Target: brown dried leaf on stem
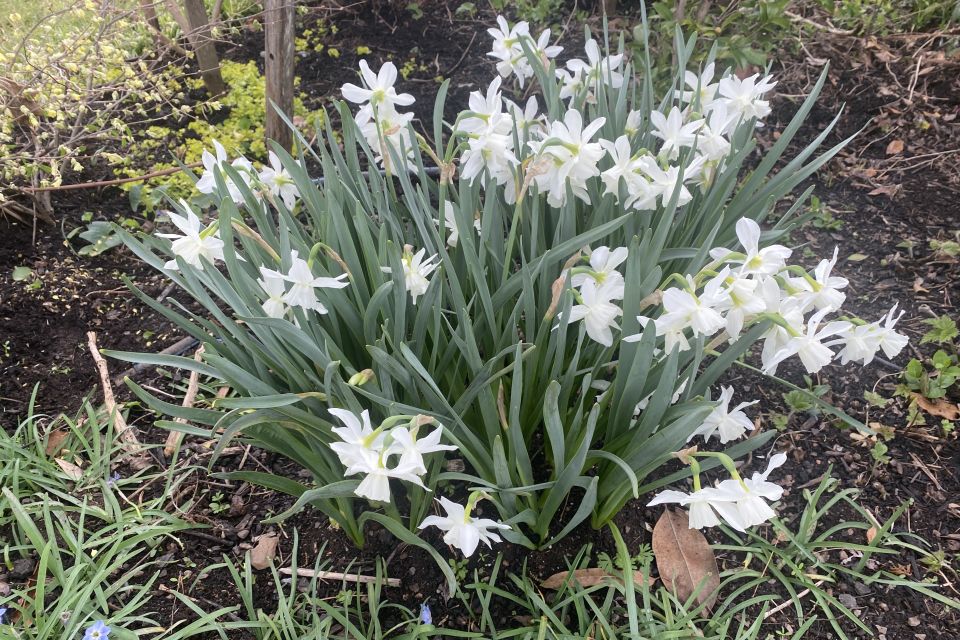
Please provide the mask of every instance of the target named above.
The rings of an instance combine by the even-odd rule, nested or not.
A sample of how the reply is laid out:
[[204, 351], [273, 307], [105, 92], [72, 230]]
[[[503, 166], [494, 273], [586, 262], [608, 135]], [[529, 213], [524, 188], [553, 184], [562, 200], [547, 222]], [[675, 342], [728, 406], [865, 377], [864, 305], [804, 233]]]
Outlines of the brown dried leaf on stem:
[[652, 537], [652, 547], [660, 577], [664, 585], [681, 601], [686, 601], [695, 593], [696, 602], [703, 605], [708, 611], [715, 604], [720, 583], [718, 566], [712, 549], [703, 535], [697, 529], [690, 529], [686, 512], [667, 509], [655, 525]]

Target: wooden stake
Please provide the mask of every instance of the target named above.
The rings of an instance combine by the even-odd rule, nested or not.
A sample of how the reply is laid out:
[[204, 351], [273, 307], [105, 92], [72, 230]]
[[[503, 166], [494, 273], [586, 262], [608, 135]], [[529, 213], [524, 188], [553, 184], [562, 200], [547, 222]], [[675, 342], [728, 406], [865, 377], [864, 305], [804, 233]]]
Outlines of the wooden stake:
[[199, 68], [206, 90], [211, 97], [216, 97], [226, 92], [226, 86], [221, 74], [218, 56], [211, 34], [211, 28], [204, 4], [204, 0], [183, 0], [186, 21], [190, 28], [186, 35], [196, 55]]
[[131, 466], [135, 469], [147, 468], [151, 463], [142, 447], [134, 427], [129, 426], [117, 406], [111, 382], [107, 363], [99, 351], [95, 332], [90, 331], [87, 333], [89, 350], [97, 368], [104, 396], [104, 403], [108, 413], [113, 420], [115, 428], [115, 436], [122, 444], [125, 451], [130, 458]]
[[295, 0], [264, 0], [264, 7], [266, 98], [265, 136], [268, 141], [272, 139], [289, 151], [292, 147], [292, 132], [280, 116], [281, 112], [292, 121], [293, 111], [295, 56]]
[[[189, 378], [188, 387], [181, 405], [185, 408], [191, 408], [195, 401], [198, 392], [199, 380], [199, 371], [191, 371]], [[184, 434], [183, 431], [171, 430], [166, 439], [163, 454], [168, 457], [172, 455], [182, 439]], [[195, 361], [200, 362], [205, 348], [201, 345], [196, 351], [194, 357]], [[183, 418], [177, 418], [173, 421], [182, 424], [186, 424], [187, 420]]]

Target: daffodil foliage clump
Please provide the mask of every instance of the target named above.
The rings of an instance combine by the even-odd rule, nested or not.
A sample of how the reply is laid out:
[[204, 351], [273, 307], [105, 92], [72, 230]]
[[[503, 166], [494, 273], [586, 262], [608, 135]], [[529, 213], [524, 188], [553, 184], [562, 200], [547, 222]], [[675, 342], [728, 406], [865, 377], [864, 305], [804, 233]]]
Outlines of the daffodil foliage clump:
[[[292, 458], [315, 475], [312, 488], [264, 473], [235, 475], [292, 493], [325, 512], [361, 543], [364, 522], [374, 518], [410, 542], [420, 527], [437, 526], [465, 554], [503, 539], [532, 548], [552, 543], [586, 520], [598, 527], [612, 519], [627, 501], [694, 474], [694, 492], [669, 491], [655, 498], [691, 506], [693, 527], [727, 522], [741, 530], [768, 519], [781, 492], [771, 475], [784, 459], [771, 455], [767, 469], [742, 479], [731, 460], [768, 443], [773, 431], [756, 431], [736, 390], [717, 386], [721, 376], [739, 361], [772, 374], [788, 358], [814, 373], [834, 361], [867, 363], [880, 348], [891, 355], [904, 346], [893, 315], [873, 324], [840, 312], [846, 280], [831, 273], [837, 254], [809, 272], [792, 262], [791, 249], [777, 243], [802, 216], [805, 193], [788, 207], [775, 206], [840, 148], [813, 157], [829, 128], [778, 172], [773, 171], [813, 103], [819, 84], [769, 150], [745, 171], [775, 83], [770, 76], [737, 77], [709, 62], [697, 71], [683, 68], [695, 43], [679, 40], [673, 86], [655, 95], [648, 60], [630, 61], [588, 38], [584, 56], [559, 65], [549, 36], [503, 20], [491, 32], [498, 73], [453, 122], [442, 121], [445, 84], [431, 113], [395, 86], [398, 73], [391, 62], [375, 70], [362, 61], [358, 82], [343, 86], [342, 148], [328, 127], [325, 144], [311, 146], [301, 138], [298, 158], [279, 150], [263, 170], [221, 151], [206, 153], [197, 188], [221, 202], [208, 218], [182, 201], [169, 216], [177, 229], [159, 237], [125, 238], [138, 255], [168, 275], [205, 313], [159, 308], [205, 345], [202, 363], [188, 357], [113, 355], [199, 371], [235, 392], [209, 408], [181, 409], [134, 391], [169, 414], [223, 432], [221, 446], [238, 435]], [[306, 153], [322, 166], [322, 181], [314, 182], [304, 169]], [[685, 470], [667, 475], [658, 471], [680, 451]], [[533, 95], [521, 105], [509, 99], [532, 85]], [[726, 477], [715, 487], [700, 480], [706, 472]], [[720, 450], [698, 451], [692, 445], [718, 444]]]

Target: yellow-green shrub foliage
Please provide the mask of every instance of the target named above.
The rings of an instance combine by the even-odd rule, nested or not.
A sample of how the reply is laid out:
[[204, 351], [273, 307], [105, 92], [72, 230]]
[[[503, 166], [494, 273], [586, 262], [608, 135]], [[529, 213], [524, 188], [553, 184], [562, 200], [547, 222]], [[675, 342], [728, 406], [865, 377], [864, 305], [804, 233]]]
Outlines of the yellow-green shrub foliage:
[[23, 6], [31, 14], [10, 13], [0, 18], [0, 200], [25, 186], [55, 186], [84, 169], [95, 156], [116, 165], [125, 159], [113, 150], [128, 148], [134, 141], [134, 130], [154, 117], [160, 103], [177, 112], [183, 88], [176, 78], [182, 72], [168, 60], [160, 63], [152, 49], [152, 42], [133, 5], [110, 0], [78, 2], [45, 2]]
[[[267, 152], [264, 134], [265, 108], [265, 80], [252, 60], [245, 63], [223, 61], [221, 70], [229, 92], [216, 101], [203, 104], [192, 114], [181, 119], [183, 123], [172, 127], [152, 126], [138, 135], [125, 165], [117, 170], [119, 176], [134, 176], [175, 166], [174, 158], [187, 165], [199, 162], [205, 146], [209, 149], [211, 140], [219, 140], [231, 156], [242, 155], [252, 159], [265, 159]], [[171, 198], [187, 197], [193, 193], [192, 183], [186, 175], [178, 173], [152, 179], [142, 193], [143, 202], [149, 203], [148, 192], [161, 186]], [[310, 112], [305, 106], [301, 96], [296, 96], [294, 103], [294, 117], [303, 118], [307, 125], [312, 125], [323, 112]], [[225, 111], [227, 115], [221, 120], [213, 114], [217, 111]], [[201, 87], [200, 81], [192, 79], [188, 82], [195, 88]], [[127, 183], [125, 189], [139, 188], [132, 183]]]

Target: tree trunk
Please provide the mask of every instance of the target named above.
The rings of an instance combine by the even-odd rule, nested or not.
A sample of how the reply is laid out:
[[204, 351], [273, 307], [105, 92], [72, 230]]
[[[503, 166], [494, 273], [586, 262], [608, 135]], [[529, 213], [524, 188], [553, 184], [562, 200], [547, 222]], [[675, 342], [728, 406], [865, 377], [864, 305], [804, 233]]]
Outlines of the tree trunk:
[[189, 26], [189, 30], [186, 35], [196, 55], [197, 61], [206, 90], [210, 96], [219, 96], [227, 90], [220, 71], [219, 61], [214, 43], [211, 37], [211, 27], [206, 12], [203, 0], [183, 0], [186, 21]]
[[295, 0], [264, 0], [264, 7], [266, 96], [266, 112], [265, 135], [267, 140], [273, 140], [289, 151], [292, 147], [292, 132], [280, 115], [292, 120], [293, 113], [295, 52]]
[[[140, 0], [140, 6], [145, 21], [153, 37], [156, 52], [163, 57], [166, 47], [186, 57], [188, 51], [172, 40], [163, 33], [157, 11], [157, 6], [160, 0]], [[185, 20], [181, 13], [179, 20]], [[177, 15], [173, 19], [178, 20]]]
[[158, 46], [161, 43], [157, 34], [162, 34], [160, 23], [158, 17], [154, 0], [140, 0], [140, 5], [145, 21], [152, 31], [153, 33], [154, 39]]

